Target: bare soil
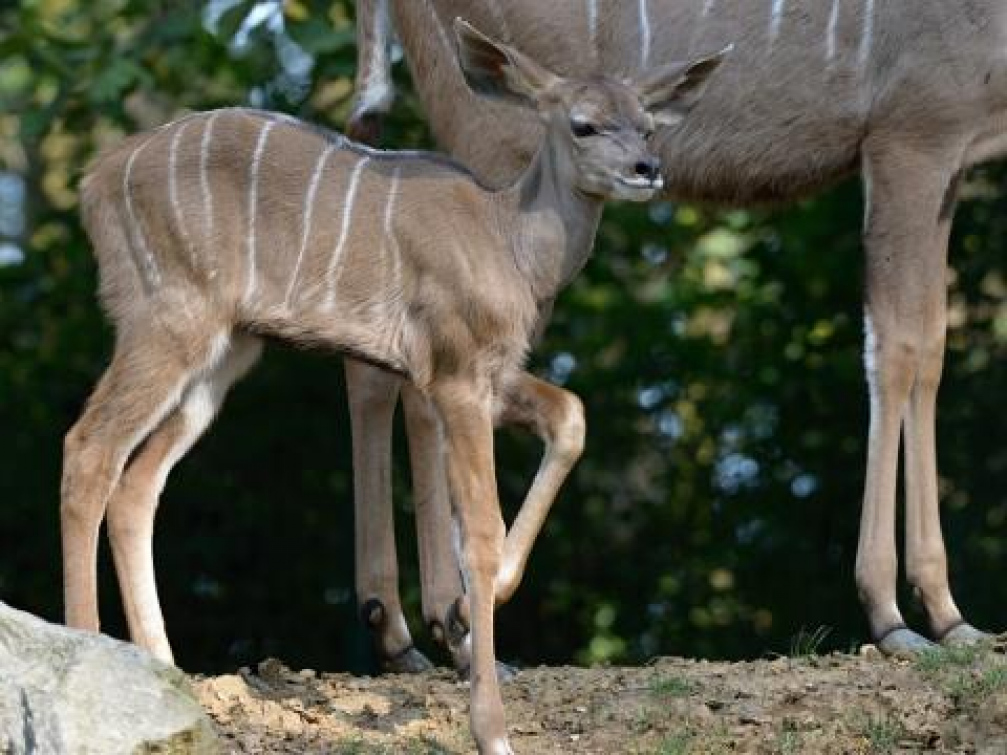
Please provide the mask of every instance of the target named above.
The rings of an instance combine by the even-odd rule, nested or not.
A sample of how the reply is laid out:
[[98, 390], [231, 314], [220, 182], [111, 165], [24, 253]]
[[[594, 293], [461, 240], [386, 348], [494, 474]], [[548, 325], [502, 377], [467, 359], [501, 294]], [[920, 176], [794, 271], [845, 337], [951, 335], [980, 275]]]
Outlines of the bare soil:
[[[503, 688], [512, 745], [519, 755], [566, 753], [673, 755], [689, 753], [845, 754], [938, 752], [1007, 755], [1007, 661], [1003, 642], [979, 649], [940, 651], [911, 662], [884, 658], [870, 645], [855, 655], [787, 657], [739, 663], [662, 658], [642, 667], [543, 667], [523, 670]], [[414, 676], [360, 677], [289, 669], [273, 658], [233, 675], [194, 679], [196, 691], [231, 753], [422, 754], [475, 752], [467, 724], [467, 686], [446, 669]]]

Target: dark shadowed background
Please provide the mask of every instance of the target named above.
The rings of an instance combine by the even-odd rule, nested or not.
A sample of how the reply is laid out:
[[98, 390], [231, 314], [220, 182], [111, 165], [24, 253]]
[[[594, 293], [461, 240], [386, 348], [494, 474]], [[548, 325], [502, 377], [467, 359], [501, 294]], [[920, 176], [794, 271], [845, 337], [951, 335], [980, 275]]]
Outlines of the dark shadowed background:
[[[867, 637], [852, 578], [868, 413], [861, 364], [860, 190], [852, 183], [786, 210], [724, 211], [666, 203], [608, 208], [591, 265], [559, 302], [546, 340], [533, 356], [533, 370], [581, 394], [588, 410], [588, 448], [543, 533], [520, 594], [499, 613], [499, 655], [524, 662], [640, 662], [657, 653], [735, 658], [789, 651], [802, 634], [828, 631], [821, 648], [847, 649]], [[352, 3], [322, 1], [23, 0], [0, 10], [0, 599], [54, 620], [61, 616], [58, 514], [61, 441], [110, 356], [111, 333], [95, 302], [95, 266], [77, 217], [76, 182], [97, 148], [191, 110], [238, 104], [276, 109], [340, 129], [347, 114], [355, 56]], [[348, 422], [340, 357], [273, 347], [256, 371], [233, 391], [215, 427], [173, 473], [163, 497], [155, 545], [162, 601], [177, 659], [189, 671], [220, 671], [276, 654], [292, 665], [334, 670], [370, 668], [369, 647], [356, 617], [353, 589], [351, 478]], [[940, 401], [941, 495], [955, 591], [966, 614], [982, 628], [1003, 630], [1007, 556], [1007, 441], [1001, 408], [1005, 385], [1007, 172], [992, 168], [971, 174], [954, 236], [948, 359]], [[420, 627], [408, 469], [400, 428], [395, 460], [403, 596], [417, 631]], [[537, 464], [538, 443], [514, 433], [500, 432], [498, 449], [501, 495], [509, 512], [520, 499]], [[385, 146], [430, 146], [403, 64], [398, 67], [402, 92], [384, 139]], [[102, 549], [103, 628], [121, 637], [125, 632], [107, 548]]]

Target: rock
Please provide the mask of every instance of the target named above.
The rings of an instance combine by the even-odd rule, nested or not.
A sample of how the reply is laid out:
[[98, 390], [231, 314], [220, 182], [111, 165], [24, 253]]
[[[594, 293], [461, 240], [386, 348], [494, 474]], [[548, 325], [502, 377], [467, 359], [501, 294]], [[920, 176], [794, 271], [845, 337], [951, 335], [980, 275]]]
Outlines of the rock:
[[221, 752], [209, 719], [195, 700], [183, 672], [160, 662], [138, 647], [103, 636], [54, 625], [0, 602], [0, 753], [15, 755], [34, 753], [49, 755], [208, 755]]

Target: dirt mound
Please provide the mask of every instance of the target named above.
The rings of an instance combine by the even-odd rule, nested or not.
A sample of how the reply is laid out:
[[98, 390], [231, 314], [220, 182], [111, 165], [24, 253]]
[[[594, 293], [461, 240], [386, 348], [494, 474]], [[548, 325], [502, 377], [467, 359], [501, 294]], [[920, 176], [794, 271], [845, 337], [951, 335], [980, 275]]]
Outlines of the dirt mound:
[[[729, 663], [663, 658], [641, 668], [595, 668], [545, 667], [524, 670], [503, 688], [512, 744], [521, 755], [564, 753], [632, 754], [737, 753], [821, 754], [931, 752], [1007, 754], [1007, 666], [1002, 643], [987, 648], [937, 651], [913, 662], [885, 659], [868, 645], [857, 655], [834, 655]], [[473, 752], [467, 721], [467, 688], [447, 669], [416, 676], [359, 677], [290, 670], [272, 658], [240, 674], [195, 680], [198, 695], [233, 753], [421, 754]]]

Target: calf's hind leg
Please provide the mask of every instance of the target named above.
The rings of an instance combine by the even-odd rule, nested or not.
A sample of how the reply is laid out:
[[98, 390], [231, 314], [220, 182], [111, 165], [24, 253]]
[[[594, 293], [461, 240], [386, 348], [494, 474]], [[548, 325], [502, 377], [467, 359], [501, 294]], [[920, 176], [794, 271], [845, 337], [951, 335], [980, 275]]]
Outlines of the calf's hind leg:
[[124, 327], [116, 344], [112, 362], [89, 400], [81, 417], [66, 436], [61, 491], [61, 527], [66, 622], [69, 626], [92, 631], [99, 630], [97, 595], [97, 541], [106, 507], [129, 457], [148, 435], [178, 404], [186, 388], [197, 374], [213, 365], [218, 358], [225, 334], [189, 333], [182, 335], [160, 327], [132, 330]]
[[254, 365], [262, 351], [261, 341], [251, 336], [237, 336], [215, 367], [196, 378], [185, 391], [180, 403], [153, 432], [126, 467], [118, 486], [108, 504], [108, 530], [123, 603], [132, 640], [165, 662], [173, 661], [157, 593], [152, 549], [155, 517], [158, 500], [170, 471], [203, 434], [219, 410], [229, 388]]

